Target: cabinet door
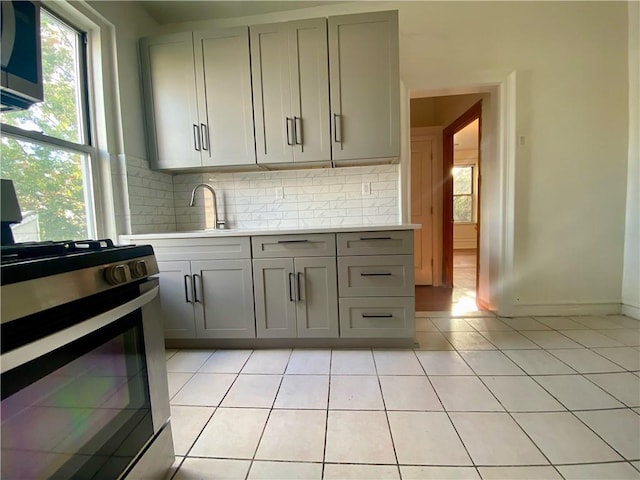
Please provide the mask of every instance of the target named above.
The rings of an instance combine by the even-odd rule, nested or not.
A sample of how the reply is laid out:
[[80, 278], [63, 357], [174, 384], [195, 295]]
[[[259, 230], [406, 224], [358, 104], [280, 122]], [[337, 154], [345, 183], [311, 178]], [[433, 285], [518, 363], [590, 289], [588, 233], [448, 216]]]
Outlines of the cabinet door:
[[143, 84], [147, 126], [149, 155], [154, 168], [161, 169], [196, 167], [201, 166], [201, 145], [199, 139], [199, 123], [193, 46], [192, 33], [182, 33], [141, 39], [140, 44]]
[[256, 151], [258, 163], [284, 163], [293, 161], [294, 127], [294, 121], [291, 111], [291, 104], [288, 39], [288, 27], [286, 23], [259, 25], [251, 27], [251, 51], [253, 88], [255, 105], [254, 109], [256, 129]]
[[294, 258], [294, 265], [296, 273], [296, 292], [297, 333], [298, 337], [338, 337], [338, 308], [336, 262], [336, 258], [315, 257], [317, 258]]
[[294, 162], [327, 161], [331, 159], [331, 146], [329, 126], [329, 87], [328, 64], [327, 27], [326, 19], [322, 18], [289, 23], [289, 55], [291, 70], [291, 98], [294, 121]]
[[332, 152], [333, 160], [340, 160], [383, 157], [398, 157], [400, 153], [400, 122], [398, 22], [397, 11], [329, 17], [329, 32], [329, 55], [330, 61]]
[[190, 262], [195, 285], [194, 296], [196, 320], [196, 330], [198, 338], [255, 338], [255, 332], [251, 260], [214, 260], [206, 261]]
[[257, 337], [262, 338], [293, 338], [297, 337], [295, 293], [295, 278], [293, 266], [293, 259], [261, 259], [253, 260]]
[[255, 153], [249, 43], [247, 26], [228, 29], [194, 33], [195, 64], [200, 114], [199, 130], [203, 152], [202, 166], [238, 165], [255, 164]]
[[159, 278], [160, 283], [159, 294], [164, 326], [165, 338], [195, 338], [196, 334], [193, 304], [192, 278], [189, 261], [164, 261], [157, 262], [160, 273]]

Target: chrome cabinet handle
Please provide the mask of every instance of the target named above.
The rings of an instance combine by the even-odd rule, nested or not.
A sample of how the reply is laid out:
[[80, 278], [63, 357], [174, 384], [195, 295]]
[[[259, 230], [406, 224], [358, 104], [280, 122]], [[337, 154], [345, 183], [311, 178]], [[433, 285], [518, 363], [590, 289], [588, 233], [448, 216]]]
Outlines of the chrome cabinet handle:
[[295, 144], [298, 145], [302, 145], [303, 141], [302, 119], [301, 117], [295, 116], [294, 117], [294, 132]]
[[200, 131], [198, 125], [194, 124], [193, 125], [193, 131], [194, 145], [194, 149], [197, 151], [201, 151]]
[[292, 280], [295, 281], [294, 274], [290, 272], [288, 275], [289, 277], [289, 300], [290, 302], [294, 302], [296, 300], [293, 298], [292, 281]]
[[334, 131], [334, 142], [338, 143], [342, 143], [342, 118], [341, 120], [342, 115], [340, 114], [334, 113], [333, 115]]
[[209, 150], [209, 134], [207, 125], [206, 125], [202, 123], [200, 125], [200, 132], [202, 140], [202, 150]]
[[393, 318], [393, 315], [391, 314], [369, 314], [363, 313], [362, 316], [364, 318]]
[[193, 291], [194, 303], [201, 303], [200, 299], [198, 297], [197, 291], [197, 287], [198, 279], [200, 279], [199, 281], [201, 284], [202, 280], [202, 276], [198, 274], [193, 274]]
[[297, 297], [298, 301], [302, 301], [301, 290], [302, 278], [302, 274], [303, 273], [299, 272], [297, 274]]
[[373, 272], [375, 273], [360, 273], [360, 276], [392, 276], [392, 273], [388, 272], [378, 273]]
[[186, 303], [192, 303], [190, 299], [189, 300], [188, 287], [188, 283], [192, 283], [188, 280], [190, 277], [190, 275], [184, 275], [184, 287], [185, 299]]
[[287, 145], [293, 146], [294, 144], [294, 140], [296, 139], [292, 139], [292, 133], [294, 129], [294, 123], [292, 118], [288, 117], [286, 117], [286, 135]]

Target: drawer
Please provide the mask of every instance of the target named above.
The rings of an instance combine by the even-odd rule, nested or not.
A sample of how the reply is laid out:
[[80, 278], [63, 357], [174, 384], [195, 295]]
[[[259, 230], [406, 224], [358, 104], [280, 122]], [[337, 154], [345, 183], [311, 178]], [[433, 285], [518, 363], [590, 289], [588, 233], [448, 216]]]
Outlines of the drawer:
[[340, 337], [378, 337], [382, 338], [413, 337], [415, 328], [415, 297], [379, 297], [377, 298], [343, 298], [339, 300]]
[[337, 233], [337, 253], [339, 256], [350, 255], [382, 255], [413, 254], [413, 250], [414, 230], [408, 230], [406, 231], [355, 232], [353, 233]]
[[414, 296], [415, 291], [413, 255], [388, 255], [386, 256], [360, 256], [338, 257], [338, 274], [339, 296], [344, 297], [391, 296]]
[[334, 234], [296, 234], [292, 235], [277, 235], [257, 236], [251, 237], [253, 252], [253, 258], [271, 258], [296, 257], [335, 256], [336, 252], [335, 238]]
[[239, 259], [251, 259], [251, 248], [250, 237], [240, 237], [230, 236], [228, 237], [205, 237], [185, 238], [163, 239], [155, 239], [145, 243], [152, 244], [157, 261], [200, 260]]

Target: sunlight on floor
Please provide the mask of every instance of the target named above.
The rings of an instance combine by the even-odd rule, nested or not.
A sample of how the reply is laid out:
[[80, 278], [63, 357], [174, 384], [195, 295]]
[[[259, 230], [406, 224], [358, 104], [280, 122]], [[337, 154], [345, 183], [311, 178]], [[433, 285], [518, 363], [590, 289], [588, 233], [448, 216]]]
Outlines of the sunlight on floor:
[[457, 315], [480, 311], [479, 307], [476, 304], [476, 294], [475, 290], [467, 288], [453, 288], [451, 310], [452, 314]]

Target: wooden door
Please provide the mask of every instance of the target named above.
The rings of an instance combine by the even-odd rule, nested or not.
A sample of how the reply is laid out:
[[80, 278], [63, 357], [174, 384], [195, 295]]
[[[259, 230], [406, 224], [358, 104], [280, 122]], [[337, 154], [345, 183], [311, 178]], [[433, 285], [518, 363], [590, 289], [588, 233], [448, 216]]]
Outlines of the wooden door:
[[327, 26], [326, 19], [320, 18], [289, 23], [289, 55], [291, 78], [291, 101], [295, 135], [293, 151], [294, 149], [294, 162], [331, 161], [331, 150], [329, 112], [329, 87]]
[[195, 287], [194, 294], [194, 302], [196, 318], [196, 330], [198, 338], [255, 338], [255, 329], [252, 272], [251, 260], [216, 260], [191, 262], [191, 267], [193, 274]]
[[198, 83], [198, 96], [200, 115], [199, 127], [203, 154], [203, 166], [237, 165], [256, 164], [255, 153], [249, 41], [248, 27], [238, 27], [194, 34], [196, 76]]
[[159, 169], [184, 168], [201, 166], [201, 145], [199, 141], [200, 124], [197, 98], [193, 40], [191, 32], [145, 38], [140, 41], [143, 88], [145, 104], [149, 153], [153, 167]]
[[396, 157], [400, 155], [400, 118], [398, 20], [397, 11], [390, 11], [332, 17], [328, 19], [332, 145], [333, 160], [340, 160], [383, 157]]
[[293, 338], [297, 337], [295, 277], [292, 258], [279, 258], [275, 259], [257, 259], [253, 260], [256, 323], [257, 337], [262, 338]]
[[434, 210], [432, 189], [433, 179], [432, 171], [433, 162], [434, 140], [411, 140], [411, 223], [422, 224], [422, 229], [415, 231], [414, 248], [415, 280], [417, 285], [433, 285], [433, 251], [434, 235], [433, 214]]
[[294, 129], [294, 120], [291, 111], [291, 96], [288, 41], [288, 23], [279, 23], [277, 24], [257, 25], [251, 27], [251, 48], [254, 109], [256, 128], [256, 150], [258, 163], [288, 163], [293, 161]]
[[159, 293], [161, 309], [163, 319], [165, 338], [195, 338], [196, 333], [193, 304], [193, 286], [189, 261], [159, 261], [158, 266], [160, 272], [159, 279], [160, 284]]
[[294, 259], [294, 265], [296, 273], [296, 291], [297, 333], [298, 337], [313, 337], [338, 338], [338, 307], [336, 257], [307, 257]]

